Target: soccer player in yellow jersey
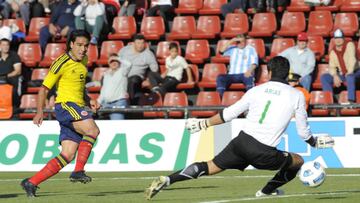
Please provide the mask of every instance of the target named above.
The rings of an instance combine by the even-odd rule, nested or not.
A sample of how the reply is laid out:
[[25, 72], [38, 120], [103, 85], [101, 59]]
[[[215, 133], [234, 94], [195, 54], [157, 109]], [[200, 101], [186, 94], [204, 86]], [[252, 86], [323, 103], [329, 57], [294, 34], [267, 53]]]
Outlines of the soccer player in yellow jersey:
[[84, 168], [96, 139], [99, 134], [99, 129], [93, 119], [91, 113], [85, 111], [84, 106], [89, 105], [94, 113], [100, 106], [96, 100], [89, 100], [85, 92], [85, 79], [87, 74], [87, 70], [86, 66], [87, 62], [87, 53], [90, 37], [89, 33], [83, 30], [75, 30], [70, 35], [67, 44], [67, 51], [59, 57], [53, 62], [40, 90], [38, 96], [37, 113], [32, 122], [40, 127], [43, 120], [43, 109], [48, 91], [55, 85], [57, 90], [57, 95], [55, 103], [55, 113], [61, 129], [59, 139], [62, 149], [60, 154], [48, 162], [45, 167], [30, 178], [24, 179], [20, 184], [26, 192], [28, 197], [34, 197], [39, 184], [56, 174], [65, 166], [74, 159], [77, 151], [77, 156], [75, 170], [70, 176], [70, 181], [75, 182], [87, 183], [91, 181], [91, 177], [87, 176], [84, 172]]

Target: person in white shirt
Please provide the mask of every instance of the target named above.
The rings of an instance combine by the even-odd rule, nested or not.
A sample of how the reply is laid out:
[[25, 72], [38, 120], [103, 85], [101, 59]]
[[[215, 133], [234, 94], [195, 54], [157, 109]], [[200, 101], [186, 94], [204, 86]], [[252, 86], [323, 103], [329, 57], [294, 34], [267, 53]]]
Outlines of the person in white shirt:
[[148, 16], [157, 16], [158, 14], [163, 18], [165, 25], [166, 32], [167, 31], [169, 31], [168, 18], [169, 14], [173, 7], [172, 2], [172, 0], [155, 0], [157, 1], [152, 1], [151, 6], [148, 10], [147, 12]]
[[162, 74], [161, 75], [157, 72], [149, 72], [148, 76], [152, 89], [150, 89], [154, 92], [158, 92], [163, 96], [164, 96], [166, 92], [177, 87], [175, 86], [180, 82], [181, 82], [183, 74], [183, 70], [186, 70], [188, 81], [191, 82], [193, 81], [191, 70], [185, 59], [181, 56], [178, 55], [178, 47], [176, 43], [170, 43], [169, 48], [170, 54], [166, 59], [166, 71]]
[[220, 113], [208, 119], [189, 119], [186, 124], [191, 134], [214, 125], [218, 125], [236, 118], [245, 111], [248, 111], [242, 131], [213, 159], [207, 162], [197, 162], [192, 164], [184, 169], [167, 176], [161, 176], [154, 180], [150, 186], [146, 191], [146, 197], [150, 199], [165, 187], [176, 182], [186, 180], [195, 179], [203, 175], [213, 175], [227, 169], [234, 169], [243, 170], [250, 165], [258, 169], [269, 170], [279, 170], [276, 174], [266, 185], [263, 189], [256, 192], [256, 197], [260, 197], [270, 195], [279, 195], [282, 193], [277, 188], [289, 182], [294, 178], [304, 162], [303, 158], [297, 154], [276, 149], [284, 132], [293, 116], [295, 115], [296, 124], [298, 133], [301, 138], [313, 147], [320, 148], [326, 148], [334, 146], [334, 140], [328, 135], [313, 137], [307, 122], [307, 114], [305, 108], [305, 100], [303, 94], [298, 90], [287, 84], [286, 79], [289, 73], [289, 63], [287, 59], [281, 56], [277, 56], [270, 60], [268, 65], [270, 81], [261, 85], [255, 87], [250, 90], [238, 101], [234, 104], [226, 108]]
[[90, 43], [96, 45], [98, 42], [101, 31], [105, 23], [105, 5], [97, 0], [82, 0], [81, 4], [77, 6], [75, 10], [74, 11], [75, 21], [75, 25], [76, 29], [86, 30], [87, 31], [92, 34], [92, 37]]
[[[102, 85], [99, 97], [98, 98], [98, 103], [102, 105], [102, 107], [106, 108], [121, 107], [126, 107], [128, 104], [128, 100], [127, 85], [128, 81], [127, 77], [131, 66], [124, 60], [121, 62], [117, 54], [115, 53], [110, 55], [108, 62], [109, 66], [109, 70], [105, 71], [102, 81]], [[110, 113], [109, 115], [111, 120], [124, 120], [124, 114], [120, 113]]]
[[[223, 53], [224, 56], [230, 56], [230, 61], [228, 74], [221, 74], [217, 76], [216, 83], [216, 89], [222, 97], [228, 87], [233, 83], [241, 83], [241, 82], [245, 84], [247, 90], [251, 89], [254, 85], [254, 72], [258, 64], [258, 55], [255, 48], [250, 45], [247, 45], [246, 40], [246, 35], [241, 34], [236, 37], [230, 40], [226, 43], [220, 49], [220, 53]], [[232, 44], [237, 43], [236, 46]]]

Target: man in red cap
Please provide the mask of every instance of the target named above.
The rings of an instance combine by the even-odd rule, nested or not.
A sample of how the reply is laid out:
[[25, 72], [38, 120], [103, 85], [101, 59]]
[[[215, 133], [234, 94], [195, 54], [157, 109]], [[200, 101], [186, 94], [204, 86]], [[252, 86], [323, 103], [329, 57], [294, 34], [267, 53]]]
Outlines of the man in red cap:
[[312, 74], [314, 70], [315, 66], [315, 56], [313, 52], [307, 47], [308, 38], [306, 33], [304, 32], [303, 32], [298, 34], [297, 39], [297, 45], [293, 47], [291, 47], [285, 50], [281, 53], [279, 55], [284, 57], [288, 59], [290, 63], [290, 71], [291, 73], [295, 73], [301, 76], [300, 80], [300, 84], [306, 89], [309, 91], [311, 86], [312, 80]]

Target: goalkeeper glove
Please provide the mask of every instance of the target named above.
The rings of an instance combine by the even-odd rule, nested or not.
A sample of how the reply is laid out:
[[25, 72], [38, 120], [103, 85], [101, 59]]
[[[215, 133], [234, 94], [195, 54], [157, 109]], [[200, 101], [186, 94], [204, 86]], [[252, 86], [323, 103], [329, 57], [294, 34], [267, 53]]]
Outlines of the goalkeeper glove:
[[315, 137], [311, 137], [310, 139], [306, 141], [308, 143], [313, 147], [320, 149], [325, 148], [329, 148], [333, 147], [335, 143], [333, 138], [331, 136], [327, 135], [322, 135]]
[[198, 119], [190, 118], [189, 120], [188, 118], [185, 124], [186, 129], [188, 129], [189, 130], [191, 134], [198, 132], [204, 129], [207, 129], [208, 126], [207, 121], [206, 119]]

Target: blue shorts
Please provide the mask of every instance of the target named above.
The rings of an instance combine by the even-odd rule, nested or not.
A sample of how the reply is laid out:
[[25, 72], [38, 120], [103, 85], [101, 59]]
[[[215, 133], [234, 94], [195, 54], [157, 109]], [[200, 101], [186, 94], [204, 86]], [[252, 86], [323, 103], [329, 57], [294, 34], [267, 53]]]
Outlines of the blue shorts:
[[63, 140], [71, 140], [77, 143], [80, 143], [82, 139], [83, 135], [80, 134], [76, 132], [73, 126], [72, 122], [76, 121], [85, 120], [91, 118], [92, 118], [92, 113], [88, 112], [82, 107], [79, 106], [75, 103], [71, 102], [68, 102], [64, 103], [56, 103], [55, 106], [55, 110], [56, 118], [58, 121], [60, 125], [60, 132], [59, 141], [60, 145]]

